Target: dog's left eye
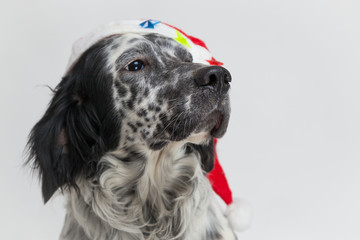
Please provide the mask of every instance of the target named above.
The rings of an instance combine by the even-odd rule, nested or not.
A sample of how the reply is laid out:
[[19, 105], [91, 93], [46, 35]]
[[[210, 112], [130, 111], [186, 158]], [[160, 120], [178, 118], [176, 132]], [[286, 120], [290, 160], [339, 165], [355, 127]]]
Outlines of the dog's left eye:
[[126, 66], [126, 70], [131, 71], [138, 71], [144, 68], [145, 65], [143, 61], [139, 60], [136, 60], [132, 62]]

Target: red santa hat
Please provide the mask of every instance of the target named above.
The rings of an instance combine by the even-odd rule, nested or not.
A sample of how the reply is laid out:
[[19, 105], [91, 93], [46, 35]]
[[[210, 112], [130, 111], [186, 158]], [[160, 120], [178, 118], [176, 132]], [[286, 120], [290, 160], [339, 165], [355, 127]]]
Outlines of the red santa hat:
[[[179, 29], [163, 22], [152, 20], [134, 20], [130, 21], [123, 21], [113, 22], [99, 27], [78, 40], [73, 45], [72, 52], [66, 70], [67, 72], [77, 60], [83, 52], [98, 41], [106, 37], [114, 34], [129, 33], [157, 33], [171, 38], [175, 40], [186, 47], [188, 51], [192, 54], [193, 62], [198, 63], [221, 66], [223, 63], [216, 60], [212, 55], [204, 42], [199, 39], [187, 34]], [[215, 163], [214, 168], [207, 176], [215, 193], [219, 195], [227, 205], [227, 208], [225, 214], [233, 228], [238, 231], [242, 231], [248, 228], [251, 216], [250, 208], [246, 201], [232, 198], [232, 193], [223, 170], [220, 164], [217, 156], [216, 147], [217, 139], [215, 139], [214, 149], [215, 155]]]

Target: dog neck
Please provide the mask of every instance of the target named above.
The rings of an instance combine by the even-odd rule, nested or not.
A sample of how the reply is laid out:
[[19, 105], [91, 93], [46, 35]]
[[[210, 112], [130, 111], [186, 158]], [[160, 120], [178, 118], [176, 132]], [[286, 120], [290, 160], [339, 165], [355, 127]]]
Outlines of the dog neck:
[[[140, 148], [135, 148], [110, 152], [101, 159], [98, 165], [98, 173], [90, 179], [83, 178], [78, 180], [80, 195], [73, 191], [69, 191], [68, 198], [68, 222], [76, 221], [86, 236], [97, 236], [93, 239], [110, 239], [110, 236], [130, 234], [128, 239], [170, 239], [179, 237], [184, 235], [194, 222], [194, 219], [199, 219], [198, 214], [207, 212], [210, 202], [211, 187], [204, 173], [201, 168], [200, 159], [197, 152], [187, 151], [184, 142], [173, 142], [160, 151], [144, 151]], [[65, 223], [63, 235], [69, 234]]]

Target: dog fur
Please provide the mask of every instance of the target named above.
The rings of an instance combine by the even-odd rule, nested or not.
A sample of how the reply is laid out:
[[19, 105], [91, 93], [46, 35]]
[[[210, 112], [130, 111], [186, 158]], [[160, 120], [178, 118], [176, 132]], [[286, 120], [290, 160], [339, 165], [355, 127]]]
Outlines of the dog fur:
[[139, 34], [129, 33], [109, 36], [90, 47], [71, 67], [54, 91], [54, 95], [45, 114], [31, 131], [28, 144], [29, 154], [28, 162], [36, 169], [42, 182], [42, 192], [46, 203], [58, 189], [65, 195], [67, 213], [60, 239], [65, 240], [111, 239], [134, 240], [166, 239], [201, 240], [237, 239], [217, 202], [206, 174], [212, 170], [214, 162], [213, 137], [222, 137], [226, 130], [230, 112], [228, 91], [231, 75], [225, 68], [193, 63], [191, 54], [181, 45], [172, 39], [156, 34]]

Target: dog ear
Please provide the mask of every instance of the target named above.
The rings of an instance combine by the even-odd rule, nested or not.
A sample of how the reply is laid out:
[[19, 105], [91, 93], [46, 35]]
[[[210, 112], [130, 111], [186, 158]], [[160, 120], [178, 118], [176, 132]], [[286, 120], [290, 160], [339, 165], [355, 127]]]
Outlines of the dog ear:
[[213, 170], [214, 166], [214, 143], [214, 139], [211, 139], [207, 144], [203, 145], [193, 145], [194, 150], [198, 152], [200, 154], [201, 162], [202, 169], [207, 173], [208, 173]]
[[64, 78], [54, 91], [54, 95], [45, 114], [42, 118], [33, 128], [29, 136], [28, 144], [29, 154], [28, 162], [32, 162], [34, 168], [38, 170], [42, 185], [42, 193], [45, 204], [57, 189], [66, 186], [76, 186], [75, 180], [77, 175], [82, 171], [84, 166], [89, 164], [104, 146], [99, 133], [101, 124], [94, 108], [90, 105], [85, 103], [85, 96], [81, 92], [79, 85], [79, 79], [76, 79], [76, 74], [72, 73]]
[[38, 171], [42, 184], [42, 191], [45, 204], [58, 188], [73, 187], [77, 190], [76, 180], [80, 175], [88, 176], [95, 173], [98, 160], [108, 151], [116, 148], [120, 138], [121, 118], [115, 107], [113, 96], [113, 75], [108, 69], [107, 54], [104, 50], [108, 40], [104, 39], [91, 47], [84, 52], [55, 89], [53, 98], [50, 103], [47, 110], [41, 120], [35, 125], [30, 134], [27, 146], [29, 153], [28, 162]]
[[45, 204], [58, 188], [73, 187], [78, 190], [75, 179], [81, 174], [89, 175], [95, 171], [96, 164], [100, 157], [108, 150], [116, 147], [120, 136], [116, 130], [120, 128], [119, 122], [114, 112], [115, 107], [112, 97], [112, 77], [105, 68], [106, 60], [102, 54], [103, 47], [100, 43], [86, 51], [54, 90], [54, 95], [43, 117], [33, 128], [30, 134], [27, 146], [29, 155], [27, 160], [39, 174], [42, 184], [42, 193]]

